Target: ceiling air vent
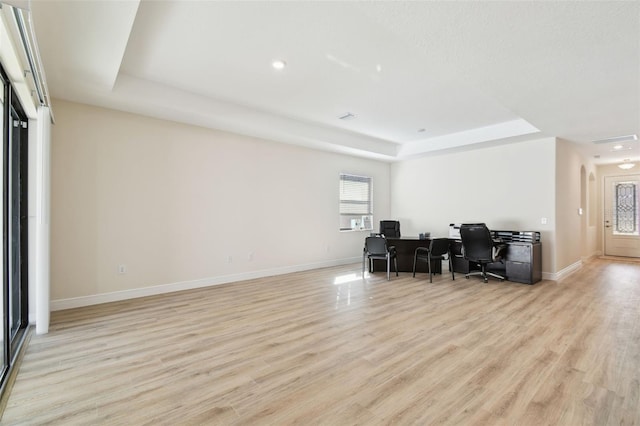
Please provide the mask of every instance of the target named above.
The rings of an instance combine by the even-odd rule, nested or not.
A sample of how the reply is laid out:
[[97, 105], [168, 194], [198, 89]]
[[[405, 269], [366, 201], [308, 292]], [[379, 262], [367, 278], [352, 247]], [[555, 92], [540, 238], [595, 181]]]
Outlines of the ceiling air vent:
[[638, 140], [638, 136], [635, 134], [631, 134], [633, 135], [620, 136], [603, 139], [592, 141], [592, 143], [597, 144], [604, 144], [620, 142], [629, 141], [633, 141]]
[[338, 117], [341, 120], [350, 120], [355, 118], [355, 115], [349, 112], [346, 113]]

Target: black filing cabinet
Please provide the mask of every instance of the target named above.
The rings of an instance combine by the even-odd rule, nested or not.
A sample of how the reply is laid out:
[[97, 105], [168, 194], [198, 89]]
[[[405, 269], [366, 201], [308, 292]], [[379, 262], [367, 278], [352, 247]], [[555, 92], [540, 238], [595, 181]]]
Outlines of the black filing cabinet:
[[541, 244], [538, 242], [533, 243], [529, 242], [510, 242], [507, 246], [507, 253], [505, 257], [506, 268], [505, 273], [509, 281], [520, 282], [520, 283], [533, 284], [541, 280], [542, 276], [541, 269]]

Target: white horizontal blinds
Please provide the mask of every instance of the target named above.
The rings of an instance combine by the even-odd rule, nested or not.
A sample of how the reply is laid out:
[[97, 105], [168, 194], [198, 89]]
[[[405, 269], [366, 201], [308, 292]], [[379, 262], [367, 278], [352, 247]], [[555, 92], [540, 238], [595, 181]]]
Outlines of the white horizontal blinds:
[[340, 174], [340, 215], [372, 215], [372, 177], [359, 176], [344, 174]]

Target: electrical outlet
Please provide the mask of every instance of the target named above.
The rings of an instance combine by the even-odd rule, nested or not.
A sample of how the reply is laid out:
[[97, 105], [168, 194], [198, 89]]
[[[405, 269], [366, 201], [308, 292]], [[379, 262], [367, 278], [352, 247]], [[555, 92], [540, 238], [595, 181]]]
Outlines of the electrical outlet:
[[543, 217], [542, 219], [541, 217], [541, 223], [542, 225], [546, 225], [547, 223], [547, 218]]
[[230, 263], [228, 264], [232, 263], [233, 259], [231, 255], [230, 254], [227, 258], [227, 263]]
[[127, 268], [125, 264], [119, 264], [118, 267], [118, 274], [125, 274], [127, 272]]

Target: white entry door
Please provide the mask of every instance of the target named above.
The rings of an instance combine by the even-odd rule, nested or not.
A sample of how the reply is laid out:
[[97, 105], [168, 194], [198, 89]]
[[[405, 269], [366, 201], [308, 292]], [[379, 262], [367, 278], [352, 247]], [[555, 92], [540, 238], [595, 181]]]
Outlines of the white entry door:
[[639, 207], [640, 189], [640, 175], [620, 176], [605, 177], [604, 198], [604, 215], [605, 255], [631, 257], [640, 257], [640, 211]]

